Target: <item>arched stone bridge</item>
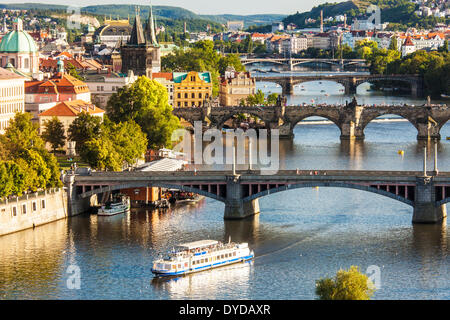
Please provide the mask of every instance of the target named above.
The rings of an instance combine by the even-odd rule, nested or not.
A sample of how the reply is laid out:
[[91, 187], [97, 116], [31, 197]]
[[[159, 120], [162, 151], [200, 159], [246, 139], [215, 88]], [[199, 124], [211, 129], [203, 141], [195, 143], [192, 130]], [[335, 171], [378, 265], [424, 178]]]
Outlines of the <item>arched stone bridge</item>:
[[70, 175], [63, 178], [68, 191], [69, 207], [73, 215], [88, 209], [89, 205], [89, 198], [94, 195], [129, 188], [154, 187], [161, 187], [193, 192], [225, 203], [224, 219], [239, 219], [259, 212], [258, 198], [279, 192], [301, 188], [323, 187], [349, 188], [373, 193], [399, 201], [413, 207], [413, 222], [422, 223], [435, 223], [441, 221], [446, 215], [446, 203], [450, 201], [450, 172], [441, 172], [437, 175], [429, 176], [422, 172], [402, 171], [353, 171], [345, 170], [313, 171], [281, 170], [273, 175], [262, 174], [257, 170], [239, 172], [235, 175], [227, 171], [213, 171], [145, 172], [93, 172], [87, 175]]
[[294, 66], [303, 64], [312, 63], [321, 63], [330, 65], [342, 69], [346, 66], [353, 65], [359, 65], [366, 66], [366, 60], [362, 59], [344, 59], [308, 58], [241, 58], [241, 64], [246, 65], [257, 63], [269, 63], [283, 65], [288, 66], [292, 72]]
[[364, 130], [369, 123], [376, 118], [383, 115], [397, 115], [409, 121], [418, 131], [417, 140], [441, 139], [440, 130], [450, 118], [450, 108], [446, 105], [414, 106], [403, 105], [375, 106], [359, 106], [352, 103], [347, 105], [291, 106], [240, 107], [213, 107], [173, 108], [173, 114], [193, 124], [197, 121], [201, 121], [213, 128], [221, 129], [226, 121], [237, 114], [244, 113], [256, 116], [264, 122], [267, 129], [279, 129], [280, 138], [293, 138], [293, 129], [297, 123], [308, 117], [315, 116], [323, 117], [333, 122], [341, 131], [340, 137], [344, 140], [355, 139], [364, 140]]
[[410, 86], [412, 94], [417, 97], [423, 96], [423, 78], [418, 75], [373, 75], [369, 74], [353, 75], [340, 74], [336, 75], [318, 75], [296, 76], [256, 76], [254, 77], [256, 81], [278, 83], [282, 88], [282, 95], [290, 95], [294, 94], [294, 86], [304, 82], [319, 81], [331, 81], [342, 84], [345, 90], [345, 94], [355, 94], [357, 87], [361, 84], [366, 82], [387, 81], [399, 81], [408, 83]]

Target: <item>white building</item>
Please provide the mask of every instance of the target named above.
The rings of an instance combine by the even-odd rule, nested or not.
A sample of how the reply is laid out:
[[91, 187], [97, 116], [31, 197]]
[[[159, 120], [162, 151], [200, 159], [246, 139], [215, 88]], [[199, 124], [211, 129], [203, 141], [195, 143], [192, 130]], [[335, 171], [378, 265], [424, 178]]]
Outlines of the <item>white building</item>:
[[103, 74], [94, 74], [86, 76], [85, 82], [88, 86], [91, 93], [92, 99], [96, 105], [103, 108], [106, 107], [109, 98], [121, 88], [125, 86], [129, 86], [137, 80], [138, 76], [135, 76], [131, 70], [127, 76], [122, 76], [115, 73]]
[[26, 78], [20, 76], [6, 69], [0, 68], [0, 134], [4, 134], [6, 129], [9, 125], [10, 120], [14, 117], [16, 112], [24, 113], [24, 104], [25, 96], [24, 83]]

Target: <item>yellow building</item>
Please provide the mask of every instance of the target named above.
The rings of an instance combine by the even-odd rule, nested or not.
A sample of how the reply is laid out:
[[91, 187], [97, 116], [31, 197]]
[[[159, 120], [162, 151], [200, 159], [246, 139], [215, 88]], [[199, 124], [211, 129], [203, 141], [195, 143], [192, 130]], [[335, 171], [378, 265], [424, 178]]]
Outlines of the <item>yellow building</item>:
[[209, 99], [212, 95], [212, 81], [210, 72], [196, 72], [193, 71], [189, 72], [174, 72], [173, 75], [174, 88], [173, 103], [173, 107], [199, 107], [203, 106], [204, 100]]

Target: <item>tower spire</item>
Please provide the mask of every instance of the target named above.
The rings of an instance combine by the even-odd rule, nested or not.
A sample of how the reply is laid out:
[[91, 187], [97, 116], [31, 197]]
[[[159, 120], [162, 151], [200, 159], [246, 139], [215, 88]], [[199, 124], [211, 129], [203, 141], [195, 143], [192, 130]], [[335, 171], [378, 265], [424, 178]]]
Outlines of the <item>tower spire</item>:
[[150, 2], [150, 10], [146, 28], [147, 34], [149, 41], [152, 45], [157, 46], [158, 44], [156, 37], [155, 26], [155, 20], [153, 16], [152, 5]]

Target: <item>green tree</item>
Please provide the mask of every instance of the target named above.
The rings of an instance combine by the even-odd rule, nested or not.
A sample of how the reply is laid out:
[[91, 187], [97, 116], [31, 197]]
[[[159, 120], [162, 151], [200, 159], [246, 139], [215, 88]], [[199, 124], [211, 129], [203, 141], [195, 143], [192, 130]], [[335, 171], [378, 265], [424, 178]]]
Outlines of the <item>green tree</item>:
[[83, 78], [85, 77], [80, 76], [77, 71], [75, 67], [69, 62], [66, 67], [68, 74], [82, 81], [86, 80]]
[[109, 99], [106, 109], [109, 117], [114, 123], [124, 122], [130, 120], [134, 120], [141, 128], [147, 137], [149, 147], [155, 149], [160, 148], [164, 146], [169, 147], [172, 145], [171, 136], [174, 130], [180, 127], [179, 119], [172, 114], [172, 108], [169, 104], [167, 90], [163, 85], [144, 76], [140, 76], [131, 86], [122, 88]]
[[279, 95], [276, 93], [272, 93], [268, 95], [267, 100], [267, 104], [270, 105], [276, 105], [278, 98]]
[[315, 292], [320, 300], [369, 300], [375, 291], [374, 285], [366, 275], [360, 272], [358, 266], [351, 266], [349, 270], [339, 270], [334, 278], [323, 278], [316, 281], [316, 288]]
[[99, 137], [101, 132], [101, 125], [102, 119], [99, 117], [91, 115], [83, 111], [70, 125], [68, 129], [68, 136], [69, 140], [76, 142], [75, 147], [77, 153], [81, 153], [85, 142], [91, 139]]
[[54, 153], [60, 147], [64, 146], [66, 139], [64, 127], [63, 123], [55, 116], [52, 119], [45, 121], [44, 130], [42, 134], [42, 138], [51, 145]]

